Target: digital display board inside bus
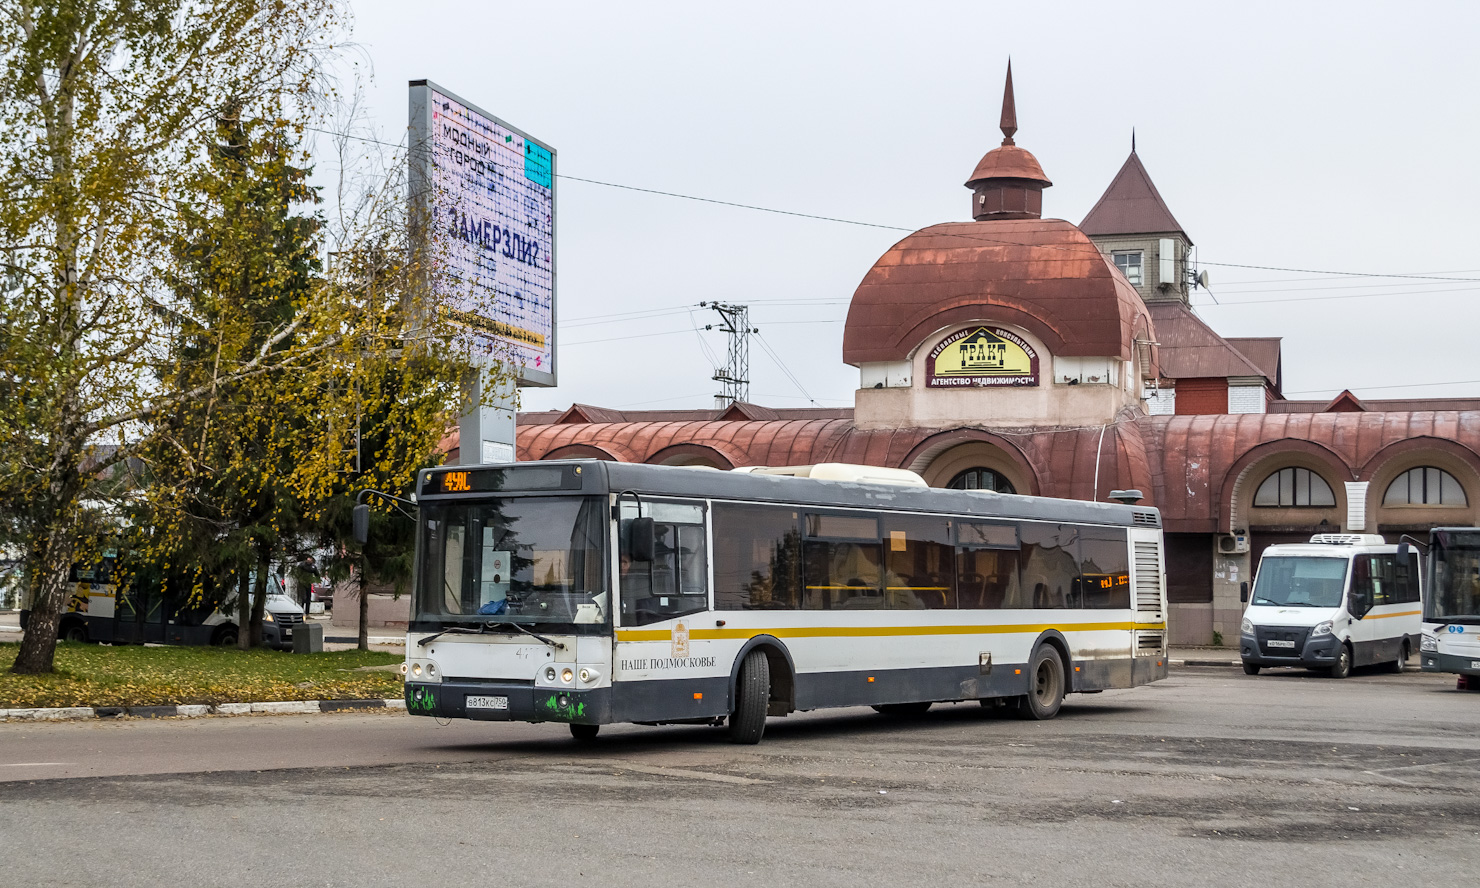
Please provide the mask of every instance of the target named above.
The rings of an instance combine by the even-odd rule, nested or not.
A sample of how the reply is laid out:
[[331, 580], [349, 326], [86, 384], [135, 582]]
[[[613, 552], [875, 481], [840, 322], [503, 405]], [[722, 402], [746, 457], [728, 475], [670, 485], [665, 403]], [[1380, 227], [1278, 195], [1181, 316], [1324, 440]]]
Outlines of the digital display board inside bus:
[[411, 82], [412, 198], [420, 217], [419, 230], [431, 261], [431, 282], [434, 295], [469, 334], [475, 353], [511, 362], [522, 384], [555, 385], [554, 348], [554, 149], [426, 80]]

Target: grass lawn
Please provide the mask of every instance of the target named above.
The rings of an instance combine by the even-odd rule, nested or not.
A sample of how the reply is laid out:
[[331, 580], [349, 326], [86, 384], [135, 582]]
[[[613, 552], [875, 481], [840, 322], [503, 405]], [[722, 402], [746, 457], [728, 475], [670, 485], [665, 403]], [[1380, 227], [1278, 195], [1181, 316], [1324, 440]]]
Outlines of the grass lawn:
[[402, 656], [394, 653], [347, 651], [301, 654], [265, 650], [243, 651], [213, 647], [174, 647], [111, 646], [63, 642], [57, 644], [54, 673], [42, 676], [13, 675], [9, 670], [19, 650], [19, 644], [0, 644], [0, 709], [81, 706], [129, 706], [269, 701], [398, 698], [402, 696], [402, 677], [393, 671], [354, 671], [361, 667], [400, 663]]

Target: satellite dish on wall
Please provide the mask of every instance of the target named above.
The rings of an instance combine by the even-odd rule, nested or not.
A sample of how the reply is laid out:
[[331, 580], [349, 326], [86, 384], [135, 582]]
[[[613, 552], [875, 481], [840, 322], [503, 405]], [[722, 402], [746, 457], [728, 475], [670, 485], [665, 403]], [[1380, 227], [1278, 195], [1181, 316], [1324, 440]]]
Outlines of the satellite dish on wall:
[[1195, 280], [1197, 285], [1206, 290], [1209, 286], [1209, 276], [1206, 270], [1199, 272]]

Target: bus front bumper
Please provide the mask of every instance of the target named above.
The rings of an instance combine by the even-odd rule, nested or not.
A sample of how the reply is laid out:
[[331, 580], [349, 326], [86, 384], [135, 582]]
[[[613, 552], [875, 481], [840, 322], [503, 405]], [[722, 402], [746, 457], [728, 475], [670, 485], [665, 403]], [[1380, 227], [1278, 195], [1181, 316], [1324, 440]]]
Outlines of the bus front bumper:
[[1431, 652], [1420, 652], [1420, 671], [1456, 674], [1474, 676], [1480, 676], [1480, 658], [1461, 655]]
[[1335, 664], [1342, 644], [1339, 638], [1328, 634], [1306, 639], [1299, 649], [1288, 649], [1288, 655], [1280, 648], [1261, 647], [1260, 641], [1255, 636], [1244, 634], [1240, 640], [1241, 659], [1244, 664], [1265, 667], [1281, 667], [1329, 668]]
[[455, 681], [436, 683], [409, 682], [405, 684], [404, 695], [408, 713], [413, 715], [480, 720], [606, 724], [611, 722], [611, 691], [610, 687], [583, 690], [535, 687], [527, 682], [483, 682]]

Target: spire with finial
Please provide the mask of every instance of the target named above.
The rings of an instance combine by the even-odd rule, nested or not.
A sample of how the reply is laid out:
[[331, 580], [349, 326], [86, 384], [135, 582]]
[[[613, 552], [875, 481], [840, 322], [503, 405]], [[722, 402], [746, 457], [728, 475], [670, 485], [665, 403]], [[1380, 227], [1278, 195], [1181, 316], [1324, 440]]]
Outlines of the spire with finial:
[[1030, 152], [1016, 146], [1013, 137], [1018, 130], [1011, 65], [1009, 59], [1004, 90], [1000, 126], [1004, 137], [1000, 146], [988, 152], [981, 160], [965, 185], [973, 191], [972, 217], [978, 221], [1041, 218], [1042, 190], [1052, 184], [1044, 174], [1040, 165]]
[[1136, 153], [1136, 138], [1135, 129], [1133, 126], [1132, 133], [1132, 139], [1131, 152], [1132, 154]]
[[1012, 137], [1017, 130], [1017, 126], [1011, 66], [1010, 57], [1008, 62], [1001, 115], [1000, 128], [1004, 135], [1002, 146], [1011, 146], [1015, 144]]

